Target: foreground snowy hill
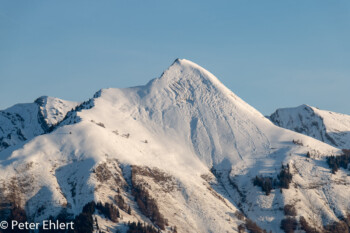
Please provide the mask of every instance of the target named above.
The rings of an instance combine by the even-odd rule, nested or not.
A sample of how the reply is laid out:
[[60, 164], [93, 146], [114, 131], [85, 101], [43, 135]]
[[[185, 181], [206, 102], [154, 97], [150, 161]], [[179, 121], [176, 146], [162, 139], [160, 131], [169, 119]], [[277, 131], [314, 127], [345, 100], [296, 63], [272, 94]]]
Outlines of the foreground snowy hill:
[[[98, 222], [99, 229], [126, 232], [128, 222], [145, 222], [165, 232], [205, 232], [262, 232], [254, 222], [264, 229], [281, 232], [280, 225], [305, 227], [305, 220], [310, 228], [323, 229], [324, 225], [331, 225], [347, 217], [350, 202], [347, 195], [350, 190], [348, 172], [342, 169], [333, 175], [326, 162], [327, 156], [340, 155], [341, 151], [316, 139], [275, 126], [268, 119], [229, 90], [213, 75], [201, 67], [187, 60], [178, 59], [158, 78], [143, 86], [124, 89], [103, 89], [96, 93], [93, 98], [81, 104], [67, 114], [55, 127], [53, 131], [36, 137], [19, 148], [0, 152], [0, 181], [3, 206], [10, 208], [14, 203], [23, 207], [29, 219], [37, 222], [50, 216], [71, 219], [81, 223], [80, 219], [89, 214], [93, 215], [95, 231]], [[3, 216], [9, 213], [3, 208]]]
[[271, 121], [278, 126], [292, 130], [315, 138], [333, 146], [343, 149], [350, 149], [350, 116], [343, 114], [327, 111], [317, 109], [317, 108], [306, 105], [302, 105], [295, 108], [285, 108], [276, 110], [270, 117]]
[[61, 99], [44, 96], [35, 100], [35, 103], [22, 104], [18, 104], [7, 109], [0, 111], [0, 151], [9, 147], [25, 141], [42, 134], [48, 132], [50, 128], [62, 120], [68, 111], [72, 110], [78, 103], [61, 100]]

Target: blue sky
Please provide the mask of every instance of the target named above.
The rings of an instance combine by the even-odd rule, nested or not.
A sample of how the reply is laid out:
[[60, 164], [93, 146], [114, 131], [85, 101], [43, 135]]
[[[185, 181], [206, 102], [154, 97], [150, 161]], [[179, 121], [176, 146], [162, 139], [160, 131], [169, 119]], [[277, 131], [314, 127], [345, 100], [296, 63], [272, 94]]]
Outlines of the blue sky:
[[145, 0], [115, 1], [46, 0], [41, 1], [31, 0], [1, 0], [0, 5], [0, 110], [20, 102], [31, 102], [40, 95], [47, 95], [69, 100], [80, 101], [88, 99], [100, 88], [115, 87], [126, 87], [145, 84], [151, 79], [157, 77], [177, 58], [185, 58], [191, 60], [212, 72], [230, 89], [250, 104], [265, 114], [271, 114], [276, 108], [296, 106], [304, 103], [324, 109], [350, 114], [350, 1], [296, 0], [291, 1], [269, 0], [191, 1]]

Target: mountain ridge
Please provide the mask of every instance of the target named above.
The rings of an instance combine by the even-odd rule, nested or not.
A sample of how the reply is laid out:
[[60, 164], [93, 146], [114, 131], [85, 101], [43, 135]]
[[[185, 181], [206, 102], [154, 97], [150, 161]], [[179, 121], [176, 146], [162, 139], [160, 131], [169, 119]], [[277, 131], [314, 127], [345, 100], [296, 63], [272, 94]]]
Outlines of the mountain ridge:
[[0, 151], [9, 147], [28, 140], [38, 135], [49, 132], [51, 127], [52, 127], [60, 122], [68, 111], [78, 104], [75, 102], [65, 101], [60, 99], [46, 96], [43, 96], [36, 99], [33, 103], [23, 104], [18, 104], [0, 111]]
[[[283, 207], [293, 204], [297, 210], [297, 220], [301, 215], [311, 221], [314, 213], [311, 206], [325, 206], [316, 222], [318, 228], [336, 221], [346, 214], [346, 208], [348, 187], [337, 180], [347, 180], [345, 169], [333, 174], [327, 166], [327, 155], [341, 155], [340, 150], [310, 137], [277, 127], [260, 113], [225, 87], [205, 69], [184, 60], [177, 60], [162, 75], [143, 86], [122, 89], [112, 88], [100, 90], [93, 98], [77, 106], [69, 112], [53, 131], [36, 137], [10, 153], [6, 151], [0, 152], [0, 181], [6, 189], [4, 199], [9, 197], [11, 180], [20, 187], [21, 204], [31, 220], [37, 221], [63, 213], [73, 218], [79, 215], [86, 204], [92, 201], [116, 205], [123, 216], [115, 223], [97, 212], [93, 213], [102, 229], [108, 228], [126, 232], [127, 222], [144, 221], [165, 232], [176, 225], [178, 232], [239, 232], [239, 226], [248, 229], [248, 217], [261, 227], [274, 232], [282, 232], [280, 226], [285, 217]], [[168, 221], [168, 226], [161, 226], [143, 210], [140, 195], [146, 195]], [[257, 177], [273, 180], [275, 184], [268, 193], [252, 182]], [[281, 176], [286, 168], [293, 176], [287, 189], [279, 186]], [[130, 206], [130, 213], [118, 205], [119, 196]], [[325, 204], [322, 194], [330, 198]], [[307, 153], [311, 153], [313, 158], [306, 158]]]
[[346, 149], [350, 148], [350, 116], [348, 115], [334, 112], [323, 110], [304, 104], [294, 108], [286, 108], [278, 109], [268, 118], [278, 126], [292, 130], [315, 138], [319, 140], [341, 149]]

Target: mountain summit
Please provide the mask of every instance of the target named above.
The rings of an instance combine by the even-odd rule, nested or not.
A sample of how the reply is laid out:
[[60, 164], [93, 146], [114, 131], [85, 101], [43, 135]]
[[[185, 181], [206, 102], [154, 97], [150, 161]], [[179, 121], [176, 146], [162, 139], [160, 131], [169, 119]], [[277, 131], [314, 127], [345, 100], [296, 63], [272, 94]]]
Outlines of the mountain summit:
[[24, 142], [36, 136], [46, 133], [55, 125], [63, 119], [68, 111], [72, 110], [78, 103], [63, 100], [56, 98], [45, 96], [37, 98], [33, 103], [15, 105], [7, 109], [0, 111], [0, 152], [8, 147], [17, 145], [19, 143]]
[[[346, 203], [350, 204], [347, 195], [350, 190], [346, 183], [348, 179], [344, 169], [333, 175], [326, 162], [329, 155], [339, 156], [340, 150], [308, 136], [278, 127], [260, 113], [229, 90], [212, 74], [194, 63], [183, 59], [177, 59], [162, 75], [143, 86], [121, 89], [112, 88], [99, 90], [93, 98], [75, 107], [51, 130], [26, 142], [19, 148], [3, 150], [0, 154], [0, 181], [3, 185], [0, 200], [10, 205], [14, 202], [25, 210], [29, 219], [40, 221], [51, 216], [78, 220], [83, 215], [93, 215], [101, 229], [126, 232], [131, 223], [144, 222], [163, 232], [223, 232], [241, 232], [245, 229], [251, 231], [263, 228], [281, 233], [281, 223], [290, 217], [292, 221], [298, 221], [302, 217], [311, 222], [317, 230], [338, 221], [347, 214]], [[293, 216], [289, 216], [284, 210], [285, 206], [294, 207]], [[13, 201], [12, 196], [20, 197]], [[104, 215], [101, 211], [109, 210]], [[87, 209], [95, 211], [86, 213]]]
[[310, 106], [306, 105], [302, 105], [294, 108], [289, 108], [277, 109], [270, 117], [271, 121], [277, 125], [281, 127], [289, 129], [315, 138], [336, 147], [343, 149], [350, 149], [350, 116], [348, 115], [323, 110]]

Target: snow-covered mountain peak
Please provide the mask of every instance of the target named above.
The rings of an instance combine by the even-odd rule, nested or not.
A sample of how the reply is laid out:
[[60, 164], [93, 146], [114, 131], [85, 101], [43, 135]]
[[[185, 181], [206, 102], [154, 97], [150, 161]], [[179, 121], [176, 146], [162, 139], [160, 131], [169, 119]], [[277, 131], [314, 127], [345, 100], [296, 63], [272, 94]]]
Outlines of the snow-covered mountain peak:
[[45, 96], [41, 96], [34, 101], [33, 103], [17, 104], [9, 108], [0, 111], [0, 151], [9, 147], [25, 141], [42, 134], [49, 132], [51, 128], [65, 118], [66, 113], [76, 106], [76, 102], [67, 101], [52, 97]]
[[39, 106], [43, 116], [48, 126], [52, 126], [55, 125], [61, 121], [65, 116], [67, 112], [71, 110], [76, 106], [79, 104], [76, 102], [66, 101], [58, 98], [46, 96], [42, 96], [38, 98], [35, 101]]
[[45, 96], [41, 96], [36, 99], [35, 100], [34, 102], [41, 106], [44, 106], [46, 103], [48, 98], [49, 98], [51, 97], [47, 96], [43, 95]]
[[[160, 77], [150, 81], [147, 85], [123, 89], [113, 88], [99, 90], [93, 98], [75, 107], [54, 130], [34, 137], [22, 147], [12, 151], [6, 150], [0, 152], [0, 184], [10, 187], [13, 178], [17, 178], [19, 187], [28, 187], [22, 191], [22, 203], [31, 219], [40, 220], [63, 213], [73, 217], [82, 212], [83, 206], [92, 201], [117, 205], [124, 217], [113, 223], [107, 221], [96, 212], [99, 226], [121, 230], [128, 222], [143, 221], [159, 226], [159, 222], [142, 209], [146, 205], [158, 206], [157, 210], [169, 220], [169, 228], [161, 232], [169, 232], [171, 226], [177, 226], [179, 232], [242, 232], [243, 214], [269, 230], [279, 233], [281, 222], [284, 218], [283, 209], [286, 204], [294, 204], [298, 210], [298, 216], [313, 216], [308, 203], [323, 203], [323, 197], [318, 195], [319, 190], [327, 190], [327, 195], [332, 197], [323, 212], [321, 221], [328, 222], [338, 218], [330, 209], [334, 207], [343, 210], [345, 201], [349, 199], [322, 182], [333, 178], [330, 169], [327, 170], [324, 156], [338, 154], [339, 150], [310, 137], [277, 127], [260, 113], [229, 90], [211, 73], [193, 62], [178, 58]], [[49, 106], [69, 110], [69, 103], [49, 97], [40, 97], [34, 107], [36, 115], [43, 113], [50, 117], [55, 115]], [[259, 176], [274, 183], [267, 195], [251, 181]], [[293, 175], [289, 182], [295, 182], [282, 189], [278, 181], [287, 164]], [[147, 190], [145, 198], [136, 193]], [[306, 158], [309, 151], [315, 158]], [[142, 199], [155, 201], [143, 204]]]
[[213, 85], [222, 88], [227, 89], [214, 75], [207, 70], [193, 62], [185, 59], [176, 59], [172, 65], [163, 73], [159, 80], [166, 83], [171, 83], [180, 81], [197, 83], [199, 82], [204, 83], [207, 85]]
[[318, 109], [318, 108], [304, 104], [294, 108], [286, 108], [278, 109], [269, 117], [273, 123], [281, 127], [289, 129], [310, 136], [327, 143], [333, 146], [344, 149], [350, 148], [350, 116], [348, 115]]
[[313, 109], [313, 107], [307, 104], [302, 104], [296, 108], [300, 108], [298, 109], [302, 108]]
[[143, 101], [148, 101], [144, 99], [149, 96], [149, 99], [157, 99], [158, 102], [164, 102], [164, 99], [170, 98], [177, 103], [205, 103], [213, 105], [214, 104], [224, 104], [221, 102], [226, 101], [231, 104], [234, 103], [235, 109], [239, 109], [247, 114], [257, 116], [264, 118], [262, 114], [254, 108], [252, 107], [235, 94], [219, 81], [220, 80], [207, 70], [191, 61], [184, 59], [176, 59], [172, 65], [168, 69], [164, 71], [160, 78], [153, 79], [145, 86], [140, 88], [138, 92]]
[[[179, 149], [184, 156], [195, 155], [208, 167], [228, 167], [240, 161], [247, 165], [258, 155], [269, 154], [272, 147], [276, 148], [283, 136], [282, 135], [289, 135], [283, 139], [291, 142], [301, 136], [288, 133], [284, 130], [275, 126], [259, 112], [228, 89], [211, 73], [193, 62], [183, 59], [177, 59], [160, 77], [153, 80], [146, 85], [133, 88], [121, 89], [110, 88], [102, 90], [99, 98], [94, 99], [94, 108], [77, 114], [84, 120], [98, 122], [129, 133], [133, 135], [138, 134], [144, 130], [143, 134], [153, 138], [166, 139], [166, 144], [173, 144], [175, 149], [178, 145], [188, 145]], [[71, 118], [68, 122], [78, 122]], [[305, 143], [310, 140], [305, 138]]]

